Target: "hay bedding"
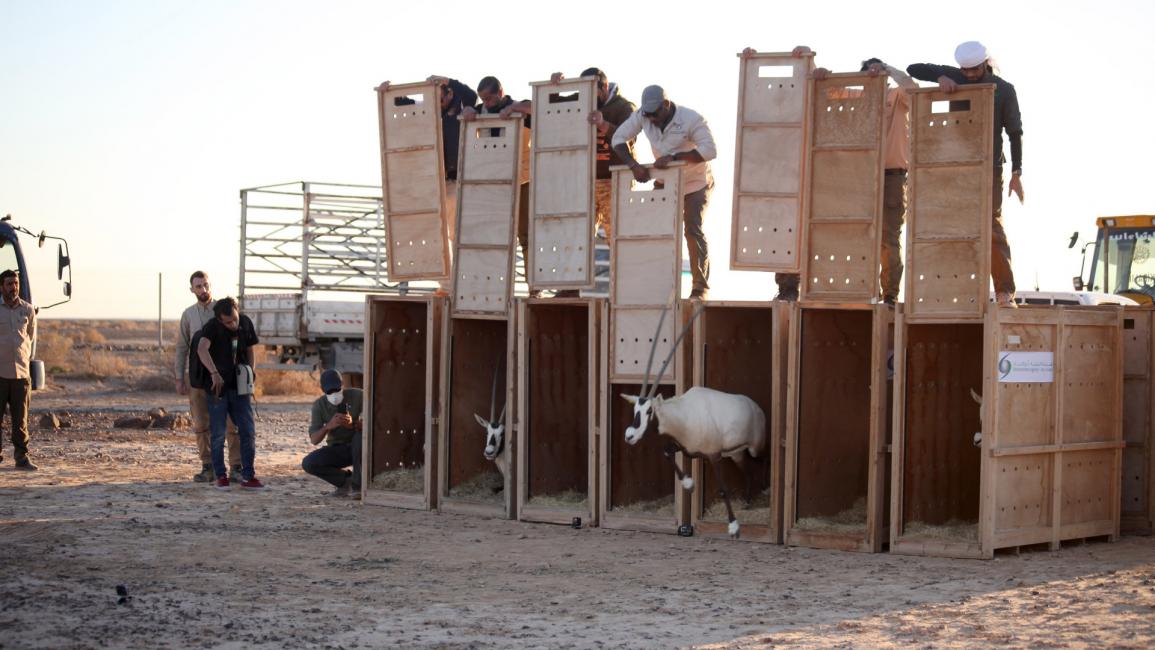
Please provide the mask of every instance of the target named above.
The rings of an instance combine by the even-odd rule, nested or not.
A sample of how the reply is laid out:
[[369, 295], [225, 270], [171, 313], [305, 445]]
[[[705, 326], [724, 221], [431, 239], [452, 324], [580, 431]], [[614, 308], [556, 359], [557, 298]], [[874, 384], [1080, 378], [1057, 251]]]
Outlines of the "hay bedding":
[[449, 497], [467, 500], [498, 504], [504, 503], [504, 479], [499, 471], [493, 470], [477, 474], [450, 488]]
[[543, 507], [570, 508], [580, 507], [584, 509], [587, 505], [588, 501], [586, 493], [575, 490], [565, 490], [565, 491], [549, 494], [531, 496], [526, 503], [529, 505]]
[[612, 511], [625, 514], [641, 514], [674, 517], [674, 500], [672, 496], [668, 496], [648, 501], [637, 501], [627, 504], [614, 507]]
[[[742, 497], [737, 498], [731, 497], [731, 504], [734, 510], [735, 518], [741, 523], [769, 525], [770, 519], [769, 495], [768, 489], [747, 503]], [[728, 521], [725, 505], [724, 501], [718, 496], [709, 506], [702, 515], [703, 520], [722, 522]]]
[[865, 529], [867, 517], [866, 499], [861, 497], [851, 507], [832, 516], [799, 518], [794, 525], [795, 529], [840, 533], [845, 533], [861, 531]]
[[915, 537], [938, 540], [955, 540], [978, 541], [978, 527], [977, 522], [966, 522], [958, 520], [951, 520], [941, 525], [932, 525], [921, 522], [910, 522], [904, 528], [903, 537]]
[[423, 466], [414, 468], [403, 468], [381, 472], [374, 476], [370, 484], [370, 489], [377, 490], [384, 490], [408, 493], [422, 493], [424, 489], [424, 477]]

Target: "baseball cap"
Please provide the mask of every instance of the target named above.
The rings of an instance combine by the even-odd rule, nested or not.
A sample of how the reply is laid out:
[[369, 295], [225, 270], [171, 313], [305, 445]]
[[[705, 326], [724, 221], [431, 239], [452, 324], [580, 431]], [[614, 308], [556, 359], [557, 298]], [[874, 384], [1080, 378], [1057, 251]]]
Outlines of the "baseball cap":
[[342, 375], [336, 369], [327, 369], [321, 374], [320, 381], [320, 385], [323, 392], [327, 394], [341, 389], [343, 385]]
[[667, 98], [665, 91], [661, 86], [655, 85], [650, 85], [643, 90], [640, 107], [643, 113], [653, 113], [659, 109]]

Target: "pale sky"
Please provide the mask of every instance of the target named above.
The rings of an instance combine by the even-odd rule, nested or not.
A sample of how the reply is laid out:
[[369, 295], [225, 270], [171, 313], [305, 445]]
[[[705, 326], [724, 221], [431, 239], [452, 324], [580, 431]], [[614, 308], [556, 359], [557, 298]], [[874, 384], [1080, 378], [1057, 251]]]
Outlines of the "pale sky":
[[[80, 1], [0, 0], [0, 212], [32, 230], [65, 236], [73, 247], [75, 300], [42, 315], [48, 317], [156, 318], [158, 273], [164, 273], [164, 316], [173, 319], [192, 301], [186, 278], [197, 267], [210, 272], [217, 297], [236, 293], [239, 246], [239, 188], [299, 180], [380, 184], [375, 84], [419, 81], [432, 74], [450, 76], [474, 87], [483, 75], [495, 74], [516, 99], [529, 97], [529, 82], [547, 79], [554, 70], [575, 77], [584, 67], [600, 66], [635, 103], [648, 83], [663, 84], [672, 100], [704, 114], [718, 143], [714, 193], [705, 219], [713, 263], [711, 299], [768, 299], [773, 275], [728, 271], [739, 50], [746, 46], [770, 53], [805, 43], [817, 51], [816, 64], [837, 71], [856, 71], [861, 60], [875, 55], [900, 68], [915, 62], [952, 64], [955, 45], [966, 40], [982, 40], [1017, 90], [1023, 117], [1025, 205], [1005, 200], [1004, 215], [1020, 289], [1068, 289], [1080, 257], [1065, 247], [1072, 230], [1090, 238], [1095, 215], [1155, 213], [1149, 156], [1155, 145], [1151, 116], [1155, 93], [1148, 67], [1155, 59], [1155, 3], [1118, 1], [1031, 3], [996, 2], [776, 3], [709, 2], [533, 4], [436, 2]], [[55, 302], [59, 292], [54, 272], [35, 272], [34, 303]], [[35, 271], [50, 269], [48, 249], [32, 254]]]

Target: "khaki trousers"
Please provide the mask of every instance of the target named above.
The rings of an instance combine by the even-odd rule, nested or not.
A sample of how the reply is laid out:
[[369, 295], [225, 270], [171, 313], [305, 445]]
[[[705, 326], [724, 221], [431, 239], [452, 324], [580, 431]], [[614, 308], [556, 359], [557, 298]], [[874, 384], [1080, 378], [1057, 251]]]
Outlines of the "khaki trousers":
[[1003, 198], [1003, 183], [1001, 167], [996, 167], [994, 172], [993, 193], [993, 204], [991, 250], [991, 275], [996, 293], [1008, 293], [1014, 295], [1016, 287], [1011, 264], [1011, 252], [1002, 221], [1001, 210]]
[[11, 429], [11, 440], [14, 450], [14, 458], [17, 464], [28, 459], [28, 444], [30, 439], [28, 431], [28, 409], [30, 401], [30, 382], [29, 378], [17, 379], [0, 378], [0, 420], [2, 420], [4, 409], [8, 409], [9, 417], [9, 425]]
[[710, 267], [708, 247], [703, 228], [703, 217], [714, 185], [711, 184], [699, 190], [685, 195], [683, 217], [684, 235], [687, 245], [692, 276], [693, 290], [702, 291], [709, 289], [708, 281], [710, 273]]
[[[211, 452], [210, 427], [206, 390], [189, 387], [189, 393], [190, 413], [196, 440], [198, 455], [203, 466], [210, 466], [212, 462]], [[241, 466], [241, 450], [236, 428], [231, 419], [227, 422], [227, 432], [226, 436], [230, 468]]]
[[610, 244], [612, 236], [612, 179], [597, 179], [595, 182], [595, 208], [596, 212], [595, 235], [597, 226], [601, 226], [604, 232], [607, 244]]
[[884, 179], [884, 193], [882, 235], [880, 255], [881, 270], [879, 278], [883, 300], [897, 301], [904, 266], [900, 238], [900, 231], [903, 225], [906, 208], [906, 172], [891, 174], [889, 169]]

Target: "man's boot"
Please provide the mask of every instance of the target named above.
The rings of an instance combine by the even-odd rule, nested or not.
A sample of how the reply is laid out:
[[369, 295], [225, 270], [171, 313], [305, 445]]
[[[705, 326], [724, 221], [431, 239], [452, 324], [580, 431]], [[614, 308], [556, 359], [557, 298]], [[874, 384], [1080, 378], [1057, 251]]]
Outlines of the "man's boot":
[[202, 466], [202, 470], [197, 474], [193, 476], [193, 482], [204, 483], [213, 482], [216, 478], [211, 464], [206, 464]]

